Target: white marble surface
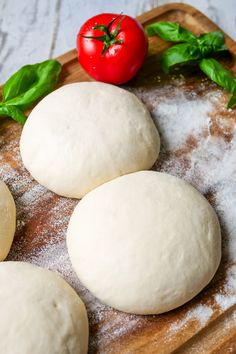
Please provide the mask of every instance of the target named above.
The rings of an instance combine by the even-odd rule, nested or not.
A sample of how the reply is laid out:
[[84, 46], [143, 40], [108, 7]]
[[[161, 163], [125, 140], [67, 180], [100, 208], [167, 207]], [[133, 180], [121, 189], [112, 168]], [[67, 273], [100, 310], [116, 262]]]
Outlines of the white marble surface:
[[[138, 15], [159, 5], [166, 3], [175, 2], [167, 0], [121, 0], [117, 1], [113, 0], [108, 1], [96, 0], [0, 0], [0, 82], [2, 83], [15, 71], [23, 65], [40, 61], [62, 54], [75, 46], [75, 41], [76, 35], [82, 23], [90, 17], [98, 13], [107, 12], [125, 13], [134, 16]], [[188, 3], [194, 6], [203, 12], [215, 22], [227, 33], [236, 40], [236, 0], [189, 0]]]

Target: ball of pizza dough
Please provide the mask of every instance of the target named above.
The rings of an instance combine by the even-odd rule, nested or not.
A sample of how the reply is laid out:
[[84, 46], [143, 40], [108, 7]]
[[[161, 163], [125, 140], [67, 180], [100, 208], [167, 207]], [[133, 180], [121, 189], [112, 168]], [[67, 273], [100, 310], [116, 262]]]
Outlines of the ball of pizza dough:
[[8, 188], [4, 182], [0, 180], [0, 261], [4, 260], [8, 254], [13, 241], [16, 225], [16, 210], [14, 200]]
[[146, 107], [135, 95], [121, 88], [104, 83], [90, 82], [83, 82], [66, 85], [53, 92], [43, 99], [33, 110], [29, 116], [23, 130], [20, 143], [21, 154], [24, 165], [39, 183], [58, 194], [69, 197], [80, 198], [97, 186], [118, 176], [139, 170], [148, 169], [153, 165], [159, 155], [160, 141], [158, 132]]
[[83, 354], [87, 353], [88, 345], [88, 324], [87, 313], [84, 304], [76, 293], [66, 282], [62, 277], [55, 273], [45, 269], [34, 266], [28, 263], [20, 262], [2, 262], [0, 265], [0, 282], [1, 286], [0, 297], [0, 310], [1, 314], [0, 331], [0, 353], [9, 354], [40, 354], [44, 353], [57, 354]]
[[221, 235], [218, 219], [213, 209], [207, 201], [198, 191], [185, 181], [167, 174], [150, 171], [142, 171], [117, 178], [99, 187], [87, 194], [75, 209], [69, 223], [67, 238], [68, 249], [72, 264], [78, 276], [85, 286], [101, 301], [121, 311], [138, 314], [156, 314], [166, 312], [184, 304], [200, 292], [210, 281], [218, 268], [221, 256]]

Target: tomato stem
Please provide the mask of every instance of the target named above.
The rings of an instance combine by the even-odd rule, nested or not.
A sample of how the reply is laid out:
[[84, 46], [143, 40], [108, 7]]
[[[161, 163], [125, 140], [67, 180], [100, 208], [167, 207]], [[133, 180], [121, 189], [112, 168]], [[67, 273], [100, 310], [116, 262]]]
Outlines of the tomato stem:
[[99, 29], [101, 31], [103, 31], [108, 38], [111, 39], [111, 34], [108, 29], [109, 28], [104, 25], [97, 25], [93, 27], [94, 30]]
[[103, 57], [109, 47], [113, 44], [119, 44], [123, 43], [123, 40], [120, 40], [116, 39], [117, 36], [119, 32], [121, 24], [125, 17], [125, 15], [123, 16], [122, 17], [118, 23], [113, 33], [110, 30], [112, 24], [122, 15], [120, 14], [111, 21], [110, 22], [107, 26], [103, 24], [94, 26], [93, 29], [94, 30], [99, 30], [105, 33], [104, 34], [103, 36], [82, 36], [83, 38], [94, 39], [103, 42], [104, 44], [102, 52], [102, 55]]
[[118, 23], [116, 28], [114, 32], [112, 34], [113, 38], [115, 38], [117, 36], [120, 29], [121, 24], [123, 20], [125, 17], [126, 16], [122, 16], [122, 17]]

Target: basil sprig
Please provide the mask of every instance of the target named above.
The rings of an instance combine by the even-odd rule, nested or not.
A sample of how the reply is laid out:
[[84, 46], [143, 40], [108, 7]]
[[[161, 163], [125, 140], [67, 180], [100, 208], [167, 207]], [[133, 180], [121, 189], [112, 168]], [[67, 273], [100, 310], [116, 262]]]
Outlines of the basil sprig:
[[192, 62], [199, 64], [201, 70], [213, 81], [233, 94], [226, 108], [232, 108], [236, 103], [236, 80], [230, 72], [228, 71], [219, 63], [214, 59], [208, 57], [215, 53], [227, 50], [224, 40], [224, 36], [222, 32], [218, 31], [201, 34], [200, 36], [195, 36], [192, 32], [185, 29], [178, 24], [179, 23], [165, 22], [161, 21], [150, 25], [146, 27], [147, 34], [150, 36], [157, 35], [161, 38], [167, 41], [173, 42], [177, 44], [167, 49], [161, 56], [161, 66], [164, 72], [168, 73], [171, 67], [177, 64], [184, 64]]
[[9, 78], [3, 86], [2, 93], [3, 100], [0, 104], [0, 116], [8, 116], [20, 123], [24, 124], [26, 120], [26, 115], [22, 112], [28, 108], [39, 99], [51, 92], [54, 88], [61, 70], [61, 65], [58, 61], [50, 59], [40, 63], [24, 66]]
[[197, 61], [216, 52], [221, 51], [228, 50], [224, 42], [224, 37], [223, 33], [218, 31], [214, 32], [206, 33], [199, 36], [195, 36], [192, 32], [185, 29], [181, 27], [178, 23], [166, 22], [159, 22], [150, 25], [146, 28], [148, 35], [151, 36], [156, 34], [161, 38], [167, 41], [181, 43], [171, 47], [165, 51], [161, 57], [161, 65], [164, 72], [168, 73], [171, 67], [177, 64], [186, 63], [192, 61]]

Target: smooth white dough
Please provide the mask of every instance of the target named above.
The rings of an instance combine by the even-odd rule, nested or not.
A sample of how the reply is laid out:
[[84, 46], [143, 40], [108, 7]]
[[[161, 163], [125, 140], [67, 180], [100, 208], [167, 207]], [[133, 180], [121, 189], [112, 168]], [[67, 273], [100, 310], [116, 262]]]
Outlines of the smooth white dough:
[[14, 200], [8, 188], [4, 182], [0, 180], [0, 261], [4, 260], [8, 254], [13, 241], [15, 231], [16, 223], [16, 209], [15, 205]]
[[78, 203], [70, 219], [67, 236], [67, 244], [72, 264], [78, 276], [85, 286], [101, 301], [121, 311], [138, 314], [156, 314], [165, 312], [175, 308], [187, 302], [202, 290], [210, 281], [218, 268], [221, 256], [221, 236], [219, 222], [213, 209], [207, 201], [198, 191], [185, 181], [167, 174], [150, 171], [142, 171], [117, 178], [97, 188], [89, 193]]
[[84, 82], [66, 85], [48, 95], [35, 107], [29, 116], [23, 130], [20, 143], [21, 154], [24, 165], [38, 182], [59, 195], [70, 197], [80, 198], [97, 186], [118, 176], [144, 169], [149, 169], [155, 162], [159, 154], [160, 140], [158, 132], [146, 107], [134, 94], [115, 86], [103, 83], [91, 82]]
[[22, 262], [2, 262], [0, 265], [0, 282], [1, 286], [0, 297], [0, 311], [1, 315], [0, 328], [0, 353], [9, 354], [83, 354], [87, 353], [88, 345], [88, 324], [87, 313], [84, 304], [76, 293], [62, 277], [51, 271]]

